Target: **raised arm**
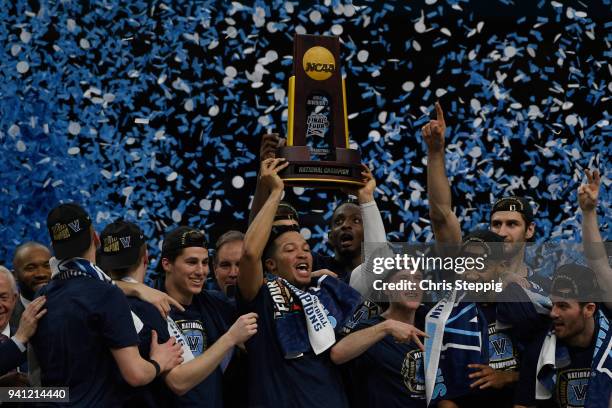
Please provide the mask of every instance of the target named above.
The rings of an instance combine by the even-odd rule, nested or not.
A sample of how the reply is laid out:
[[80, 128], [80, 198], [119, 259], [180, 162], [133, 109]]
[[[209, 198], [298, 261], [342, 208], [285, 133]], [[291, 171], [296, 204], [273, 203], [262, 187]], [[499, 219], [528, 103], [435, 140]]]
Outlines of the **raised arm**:
[[429, 203], [429, 213], [436, 242], [441, 243], [461, 243], [461, 237], [460, 224], [451, 206], [451, 192], [445, 166], [445, 145], [444, 140], [446, 128], [443, 112], [440, 105], [437, 101], [435, 105], [437, 115], [436, 120], [432, 120], [422, 128], [422, 133], [428, 149], [427, 176], [427, 191]]
[[257, 313], [249, 313], [239, 317], [226, 333], [222, 336], [210, 347], [203, 353], [194, 359], [176, 367], [169, 372], [165, 377], [165, 381], [169, 388], [177, 395], [183, 395], [203, 381], [217, 368], [224, 358], [227, 353], [232, 350], [235, 346], [243, 343], [257, 332]]
[[[366, 267], [371, 261], [373, 244], [381, 244], [386, 242], [386, 234], [383, 221], [374, 199], [374, 192], [376, 188], [376, 182], [371, 172], [367, 166], [363, 165], [363, 170], [362, 174], [365, 183], [363, 187], [356, 191], [362, 215], [364, 235], [364, 245], [363, 260], [365, 261], [351, 272], [350, 286], [357, 290], [363, 297], [369, 297], [372, 287], [372, 283], [375, 279], [379, 279], [382, 277], [375, 274]], [[389, 256], [393, 255], [390, 251]]]
[[243, 242], [243, 253], [240, 262], [240, 268], [241, 272], [238, 277], [238, 286], [242, 297], [248, 301], [254, 299], [263, 283], [263, 273], [262, 258], [264, 250], [270, 235], [275, 215], [283, 193], [284, 183], [277, 173], [289, 165], [285, 159], [267, 159], [262, 162], [260, 171], [261, 183], [270, 190], [270, 194], [262, 208], [249, 226]]
[[[598, 170], [593, 171], [585, 170], [587, 178], [587, 183], [580, 186], [578, 192], [579, 205], [582, 211], [582, 230], [583, 246], [586, 259], [589, 266], [596, 274], [600, 288], [605, 292], [604, 299], [612, 299], [612, 270], [609, 265], [605, 248], [602, 237], [599, 230], [598, 219], [596, 211], [601, 183], [601, 178]], [[612, 307], [612, 301], [604, 302], [609, 309]]]

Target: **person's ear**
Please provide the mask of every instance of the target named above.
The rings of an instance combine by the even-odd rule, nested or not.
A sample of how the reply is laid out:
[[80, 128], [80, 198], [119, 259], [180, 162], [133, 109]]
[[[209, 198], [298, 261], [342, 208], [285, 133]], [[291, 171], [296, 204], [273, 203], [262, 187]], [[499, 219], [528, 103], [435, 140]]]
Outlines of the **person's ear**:
[[163, 269], [165, 273], [169, 273], [171, 269], [171, 263], [168, 258], [162, 258], [161, 261], [162, 269]]
[[531, 239], [534, 235], [535, 233], [535, 224], [536, 223], [532, 222], [527, 226], [525, 237], [526, 241], [527, 240]]
[[589, 318], [593, 316], [595, 312], [596, 308], [596, 307], [595, 303], [587, 303], [584, 308], [583, 310], [584, 316], [585, 318]]
[[277, 270], [276, 261], [271, 258], [267, 258], [264, 263], [264, 266], [267, 272], [275, 274]]
[[145, 248], [143, 259], [143, 264], [146, 270], [147, 266], [148, 268], [149, 262], [149, 255], [148, 250], [149, 249]]
[[101, 242], [99, 237], [97, 233], [93, 228], [94, 227], [89, 227], [91, 228], [92, 238], [92, 242], [93, 242], [96, 249], [100, 247], [101, 246]]

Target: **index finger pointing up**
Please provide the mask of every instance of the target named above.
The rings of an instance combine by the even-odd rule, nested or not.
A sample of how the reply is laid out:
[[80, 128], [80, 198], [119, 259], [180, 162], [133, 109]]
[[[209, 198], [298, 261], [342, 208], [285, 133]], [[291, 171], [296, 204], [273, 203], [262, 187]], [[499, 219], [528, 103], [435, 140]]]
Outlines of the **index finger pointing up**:
[[445, 124], [445, 122], [443, 112], [441, 106], [439, 102], [437, 102], [435, 103], [436, 115], [436, 119], [443, 124]]

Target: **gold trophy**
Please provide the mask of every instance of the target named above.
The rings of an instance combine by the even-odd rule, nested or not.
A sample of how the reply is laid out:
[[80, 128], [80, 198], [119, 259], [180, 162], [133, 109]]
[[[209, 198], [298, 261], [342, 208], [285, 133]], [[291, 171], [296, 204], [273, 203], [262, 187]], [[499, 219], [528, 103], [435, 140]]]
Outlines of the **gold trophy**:
[[359, 187], [363, 185], [361, 173], [361, 160], [359, 151], [349, 148], [348, 126], [345, 84], [340, 71], [340, 43], [338, 37], [296, 34], [294, 38], [294, 57], [293, 76], [289, 78], [287, 144], [277, 150], [277, 157], [285, 157], [290, 165], [279, 174], [286, 185], [325, 188]]

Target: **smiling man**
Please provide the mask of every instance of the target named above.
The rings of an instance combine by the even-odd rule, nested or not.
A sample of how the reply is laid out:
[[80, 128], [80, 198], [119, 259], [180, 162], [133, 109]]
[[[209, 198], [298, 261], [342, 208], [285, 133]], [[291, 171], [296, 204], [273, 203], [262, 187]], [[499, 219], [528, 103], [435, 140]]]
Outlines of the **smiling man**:
[[20, 245], [16, 248], [13, 259], [13, 265], [15, 277], [19, 288], [19, 297], [12, 316], [11, 317], [11, 325], [16, 327], [26, 306], [33, 300], [35, 292], [48, 283], [51, 277], [51, 272], [49, 262], [51, 255], [50, 250], [44, 245], [34, 241], [30, 241]]
[[329, 357], [329, 351], [336, 339], [336, 334], [351, 316], [361, 301], [359, 294], [347, 285], [330, 276], [324, 275], [317, 279], [312, 279], [312, 255], [308, 244], [294, 226], [281, 226], [273, 228], [274, 219], [285, 184], [277, 173], [288, 165], [284, 159], [266, 159], [261, 163], [260, 180], [263, 188], [271, 192], [266, 201], [250, 225], [245, 236], [243, 255], [240, 262], [241, 272], [238, 278], [237, 304], [242, 311], [258, 313], [259, 319], [258, 333], [246, 342], [248, 357], [248, 385], [249, 407], [344, 407], [348, 405], [338, 368], [334, 366]]
[[[182, 226], [171, 231], [165, 236], [162, 247], [161, 262], [165, 275], [165, 289], [168, 294], [179, 302], [184, 308], [183, 312], [173, 309], [170, 315], [184, 335], [193, 355], [196, 359], [218, 341], [229, 328], [236, 317], [234, 309], [221, 292], [204, 290], [204, 283], [209, 273], [209, 260], [208, 245], [202, 232], [189, 227]], [[223, 407], [222, 383], [223, 372], [227, 364], [224, 362], [219, 365], [201, 382], [176, 400], [176, 406]]]

